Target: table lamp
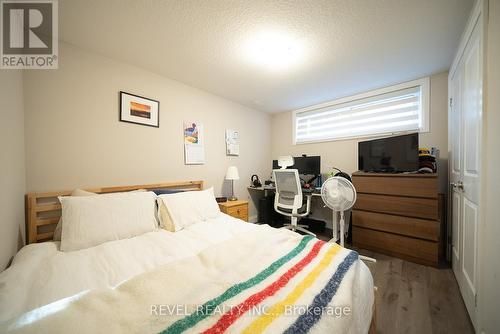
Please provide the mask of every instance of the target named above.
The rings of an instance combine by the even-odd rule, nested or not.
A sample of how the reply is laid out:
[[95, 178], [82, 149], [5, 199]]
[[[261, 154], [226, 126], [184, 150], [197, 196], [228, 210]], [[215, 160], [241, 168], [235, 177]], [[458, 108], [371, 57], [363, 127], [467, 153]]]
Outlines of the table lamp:
[[226, 173], [226, 180], [231, 180], [231, 197], [227, 200], [232, 201], [236, 201], [237, 199], [234, 195], [234, 180], [239, 180], [239, 176], [238, 171], [236, 166], [229, 166]]

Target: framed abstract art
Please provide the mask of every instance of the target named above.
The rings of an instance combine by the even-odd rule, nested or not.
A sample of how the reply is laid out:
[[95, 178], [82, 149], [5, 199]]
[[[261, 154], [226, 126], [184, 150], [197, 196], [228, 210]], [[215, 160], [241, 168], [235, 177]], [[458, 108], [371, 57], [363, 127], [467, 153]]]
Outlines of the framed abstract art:
[[120, 121], [155, 127], [159, 127], [159, 101], [136, 95], [120, 91]]

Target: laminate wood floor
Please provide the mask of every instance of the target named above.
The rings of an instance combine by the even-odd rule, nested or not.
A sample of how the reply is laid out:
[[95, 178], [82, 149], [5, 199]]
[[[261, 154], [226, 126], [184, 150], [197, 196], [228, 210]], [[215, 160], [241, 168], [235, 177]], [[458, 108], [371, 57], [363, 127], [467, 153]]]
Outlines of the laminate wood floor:
[[448, 334], [475, 333], [469, 318], [456, 281], [451, 268], [435, 268], [417, 264], [400, 259], [364, 250], [358, 250], [360, 254], [378, 259], [376, 264], [367, 264], [372, 273], [375, 284], [378, 288], [376, 300], [377, 312], [377, 333], [385, 334], [400, 333], [444, 333]]
[[[465, 334], [474, 333], [473, 327], [460, 294], [458, 285], [451, 268], [435, 268], [417, 264], [397, 258], [360, 249], [356, 249], [359, 253], [377, 259], [377, 264], [366, 263], [372, 274], [377, 291], [376, 301], [377, 313], [376, 317], [377, 333], [382, 334]], [[327, 241], [331, 238], [331, 231], [327, 231], [323, 234], [317, 236], [321, 239]]]

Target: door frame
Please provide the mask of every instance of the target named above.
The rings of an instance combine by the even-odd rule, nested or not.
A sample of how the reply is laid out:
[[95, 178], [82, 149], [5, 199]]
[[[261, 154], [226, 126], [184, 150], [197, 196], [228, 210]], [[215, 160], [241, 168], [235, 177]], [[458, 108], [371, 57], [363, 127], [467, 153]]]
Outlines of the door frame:
[[[477, 0], [468, 19], [465, 29], [461, 36], [460, 43], [449, 71], [448, 80], [448, 152], [451, 152], [452, 147], [451, 128], [451, 116], [452, 108], [451, 104], [452, 90], [452, 80], [461, 62], [469, 41], [477, 24], [480, 30], [482, 47], [481, 51], [482, 55], [482, 88], [484, 93], [486, 85], [486, 56], [487, 42], [488, 0]], [[482, 250], [481, 246], [483, 238], [484, 220], [480, 205], [478, 217], [476, 261], [476, 293], [475, 310], [474, 314], [469, 314], [476, 331], [479, 331], [482, 327], [480, 323], [481, 319], [479, 315], [482, 311], [481, 297], [482, 295], [482, 262], [477, 260], [482, 259]], [[451, 248], [452, 206], [448, 204], [447, 235], [446, 255], [448, 260], [452, 260]], [[482, 194], [484, 187], [484, 154], [479, 157], [480, 164], [479, 199], [479, 204], [481, 204]], [[485, 147], [483, 132], [484, 120], [484, 95], [483, 93], [482, 114], [480, 125], [481, 148]], [[448, 188], [448, 203], [451, 204], [452, 196], [449, 185], [451, 181], [449, 177]], [[451, 176], [452, 163], [448, 163], [448, 176]]]

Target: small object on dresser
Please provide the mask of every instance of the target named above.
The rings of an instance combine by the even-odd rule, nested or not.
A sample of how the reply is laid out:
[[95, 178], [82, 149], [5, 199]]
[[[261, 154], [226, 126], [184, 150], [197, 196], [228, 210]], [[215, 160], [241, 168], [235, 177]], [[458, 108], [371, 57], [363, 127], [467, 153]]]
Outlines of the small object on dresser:
[[436, 154], [438, 150], [436, 148], [432, 148], [430, 151], [428, 148], [419, 148], [419, 168], [418, 172], [421, 173], [436, 173], [437, 169]]
[[222, 203], [227, 202], [227, 197], [216, 197], [216, 202], [218, 203]]

